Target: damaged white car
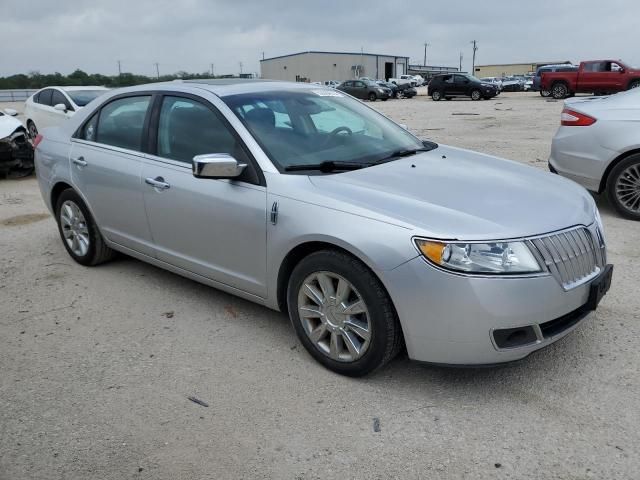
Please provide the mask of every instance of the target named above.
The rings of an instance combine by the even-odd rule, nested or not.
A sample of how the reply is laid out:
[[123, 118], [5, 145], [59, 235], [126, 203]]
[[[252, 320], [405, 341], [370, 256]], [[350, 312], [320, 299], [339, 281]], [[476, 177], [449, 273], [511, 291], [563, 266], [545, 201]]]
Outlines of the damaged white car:
[[34, 170], [34, 157], [32, 144], [28, 139], [26, 129], [16, 117], [18, 112], [10, 108], [0, 112], [0, 178], [9, 176], [14, 177], [29, 176]]

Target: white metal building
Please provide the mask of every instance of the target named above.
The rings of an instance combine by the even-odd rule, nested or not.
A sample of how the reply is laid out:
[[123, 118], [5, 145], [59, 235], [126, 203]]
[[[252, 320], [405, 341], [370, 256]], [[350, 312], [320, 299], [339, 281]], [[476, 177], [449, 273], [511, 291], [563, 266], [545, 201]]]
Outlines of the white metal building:
[[367, 53], [308, 51], [264, 59], [260, 62], [262, 78], [268, 79], [292, 81], [323, 81], [334, 80], [341, 81], [363, 77], [386, 79], [400, 76], [408, 71], [409, 57]]

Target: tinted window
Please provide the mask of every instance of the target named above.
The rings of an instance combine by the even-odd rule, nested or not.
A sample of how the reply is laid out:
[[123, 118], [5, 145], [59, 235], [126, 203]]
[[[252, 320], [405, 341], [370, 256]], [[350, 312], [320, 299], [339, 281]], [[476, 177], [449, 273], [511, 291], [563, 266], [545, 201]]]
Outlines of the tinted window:
[[70, 104], [67, 98], [61, 92], [57, 90], [53, 90], [51, 102], [51, 105], [54, 106], [58, 104], [63, 104], [68, 110], [72, 109]]
[[142, 140], [144, 123], [146, 114], [150, 101], [151, 96], [140, 96], [138, 97], [128, 97], [115, 100], [103, 107], [100, 112], [96, 138], [97, 142], [109, 145], [135, 150], [142, 150]]
[[[157, 145], [157, 155], [187, 163], [191, 163], [194, 156], [203, 154], [222, 153], [227, 153], [240, 161], [246, 161], [247, 158], [239, 142], [230, 131], [220, 117], [209, 108], [201, 103], [187, 98], [173, 97], [166, 96], [163, 101], [159, 119]], [[257, 107], [249, 110], [245, 115], [260, 117], [264, 108]]]
[[46, 89], [42, 91], [41, 91], [38, 98], [38, 103], [45, 105], [51, 106], [52, 92], [54, 91], [51, 89]]
[[99, 113], [95, 113], [91, 118], [84, 126], [81, 131], [79, 138], [89, 141], [96, 141], [96, 130]]

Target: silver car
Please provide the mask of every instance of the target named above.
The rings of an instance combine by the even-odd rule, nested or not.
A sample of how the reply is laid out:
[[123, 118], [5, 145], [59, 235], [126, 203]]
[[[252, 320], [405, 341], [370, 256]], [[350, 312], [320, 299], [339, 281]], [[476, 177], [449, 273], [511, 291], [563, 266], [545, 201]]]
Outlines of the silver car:
[[606, 192], [611, 203], [621, 215], [634, 220], [640, 220], [640, 127], [640, 87], [629, 91], [606, 97], [573, 98], [565, 101], [565, 107], [562, 113], [561, 125], [553, 140], [549, 165], [551, 170], [575, 181], [597, 194]]
[[607, 264], [602, 225], [593, 199], [581, 186], [560, 177], [505, 160], [422, 141], [371, 108], [339, 91], [314, 85], [255, 81], [150, 84], [109, 92], [60, 127], [45, 131], [36, 141], [37, 174], [43, 198], [57, 219], [62, 242], [69, 254], [82, 265], [96, 265], [111, 258], [115, 250], [288, 314], [300, 341], [315, 359], [336, 372], [353, 376], [366, 374], [390, 361], [405, 345], [410, 359], [454, 365], [492, 364], [520, 359], [566, 335], [594, 310], [610, 286], [612, 267]]

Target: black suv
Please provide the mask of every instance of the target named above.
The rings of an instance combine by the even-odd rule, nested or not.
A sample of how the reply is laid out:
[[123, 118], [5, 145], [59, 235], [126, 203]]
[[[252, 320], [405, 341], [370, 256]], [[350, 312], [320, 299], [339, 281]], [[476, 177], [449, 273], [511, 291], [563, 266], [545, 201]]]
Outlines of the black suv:
[[463, 96], [469, 97], [473, 100], [488, 99], [496, 96], [499, 92], [498, 88], [492, 84], [482, 82], [475, 77], [465, 74], [443, 74], [434, 76], [430, 82], [428, 88], [428, 93], [434, 101], [438, 101], [442, 99], [450, 100], [454, 97]]

